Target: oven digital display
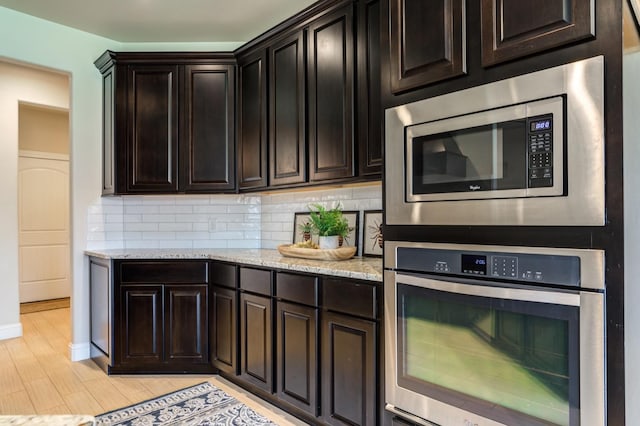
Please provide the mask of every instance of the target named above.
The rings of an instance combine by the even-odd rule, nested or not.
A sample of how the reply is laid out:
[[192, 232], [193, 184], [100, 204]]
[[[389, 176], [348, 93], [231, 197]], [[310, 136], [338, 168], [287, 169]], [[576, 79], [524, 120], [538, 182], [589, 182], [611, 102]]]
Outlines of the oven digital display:
[[487, 275], [487, 257], [483, 255], [478, 255], [462, 254], [461, 257], [462, 268], [462, 272], [465, 273], [480, 275]]

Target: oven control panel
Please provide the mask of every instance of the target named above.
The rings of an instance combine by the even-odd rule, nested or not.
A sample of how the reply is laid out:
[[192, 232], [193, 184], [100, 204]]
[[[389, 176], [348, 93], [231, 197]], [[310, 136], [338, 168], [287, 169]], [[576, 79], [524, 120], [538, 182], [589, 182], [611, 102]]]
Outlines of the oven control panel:
[[397, 255], [397, 268], [409, 272], [433, 273], [484, 279], [505, 279], [511, 281], [580, 286], [580, 258], [575, 256], [499, 252], [486, 252], [404, 247], [399, 247]]

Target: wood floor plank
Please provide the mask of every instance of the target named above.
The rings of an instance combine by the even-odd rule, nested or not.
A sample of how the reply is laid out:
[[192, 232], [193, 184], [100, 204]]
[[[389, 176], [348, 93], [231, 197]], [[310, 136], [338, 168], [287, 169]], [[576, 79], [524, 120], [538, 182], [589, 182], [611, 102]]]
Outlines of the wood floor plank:
[[85, 390], [84, 391], [66, 395], [63, 397], [67, 406], [72, 414], [81, 414], [96, 415], [108, 411], [102, 407], [90, 393]]
[[45, 414], [55, 407], [60, 405], [64, 405], [64, 401], [63, 399], [49, 378], [40, 379], [24, 383], [27, 392], [38, 414]]
[[4, 395], [0, 400], [0, 414], [5, 415], [21, 415], [32, 414], [36, 412], [34, 407], [26, 390]]
[[131, 401], [121, 393], [109, 379], [105, 378], [104, 378], [83, 382], [88, 391], [103, 408], [105, 412], [129, 405], [138, 401]]
[[95, 380], [103, 378], [107, 375], [91, 360], [81, 360], [83, 361], [72, 362], [70, 367], [82, 382]]
[[31, 357], [27, 357], [19, 359], [18, 360], [14, 359], [14, 364], [23, 381], [25, 382], [30, 382], [36, 380], [48, 378], [44, 370], [41, 366], [37, 359], [31, 354]]
[[142, 401], [153, 398], [156, 394], [152, 393], [142, 382], [138, 377], [112, 377], [111, 380], [120, 392], [131, 401]]
[[68, 369], [58, 369], [47, 371], [48, 376], [61, 396], [87, 391], [86, 390], [82, 382], [74, 372]]
[[0, 361], [0, 399], [6, 395], [26, 390], [23, 384], [22, 378], [15, 367], [12, 362]]

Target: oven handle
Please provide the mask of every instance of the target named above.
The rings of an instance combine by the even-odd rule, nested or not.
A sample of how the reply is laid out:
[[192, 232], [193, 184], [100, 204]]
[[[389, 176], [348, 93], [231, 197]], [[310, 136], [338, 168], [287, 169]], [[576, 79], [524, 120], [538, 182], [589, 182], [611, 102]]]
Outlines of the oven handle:
[[405, 284], [423, 288], [468, 295], [493, 298], [557, 304], [571, 306], [580, 306], [580, 292], [568, 290], [552, 290], [540, 287], [541, 288], [506, 286], [502, 283], [467, 280], [463, 279], [435, 277], [419, 274], [404, 274], [395, 272], [395, 283]]

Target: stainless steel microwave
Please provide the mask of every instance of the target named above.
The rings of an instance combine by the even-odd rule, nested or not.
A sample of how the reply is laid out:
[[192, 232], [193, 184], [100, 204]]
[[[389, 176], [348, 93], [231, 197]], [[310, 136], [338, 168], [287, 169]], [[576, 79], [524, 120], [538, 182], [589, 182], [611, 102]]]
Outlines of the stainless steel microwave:
[[468, 225], [601, 226], [605, 220], [604, 193], [604, 61], [601, 56], [516, 77], [393, 108], [386, 110], [385, 157], [385, 203], [387, 224]]

